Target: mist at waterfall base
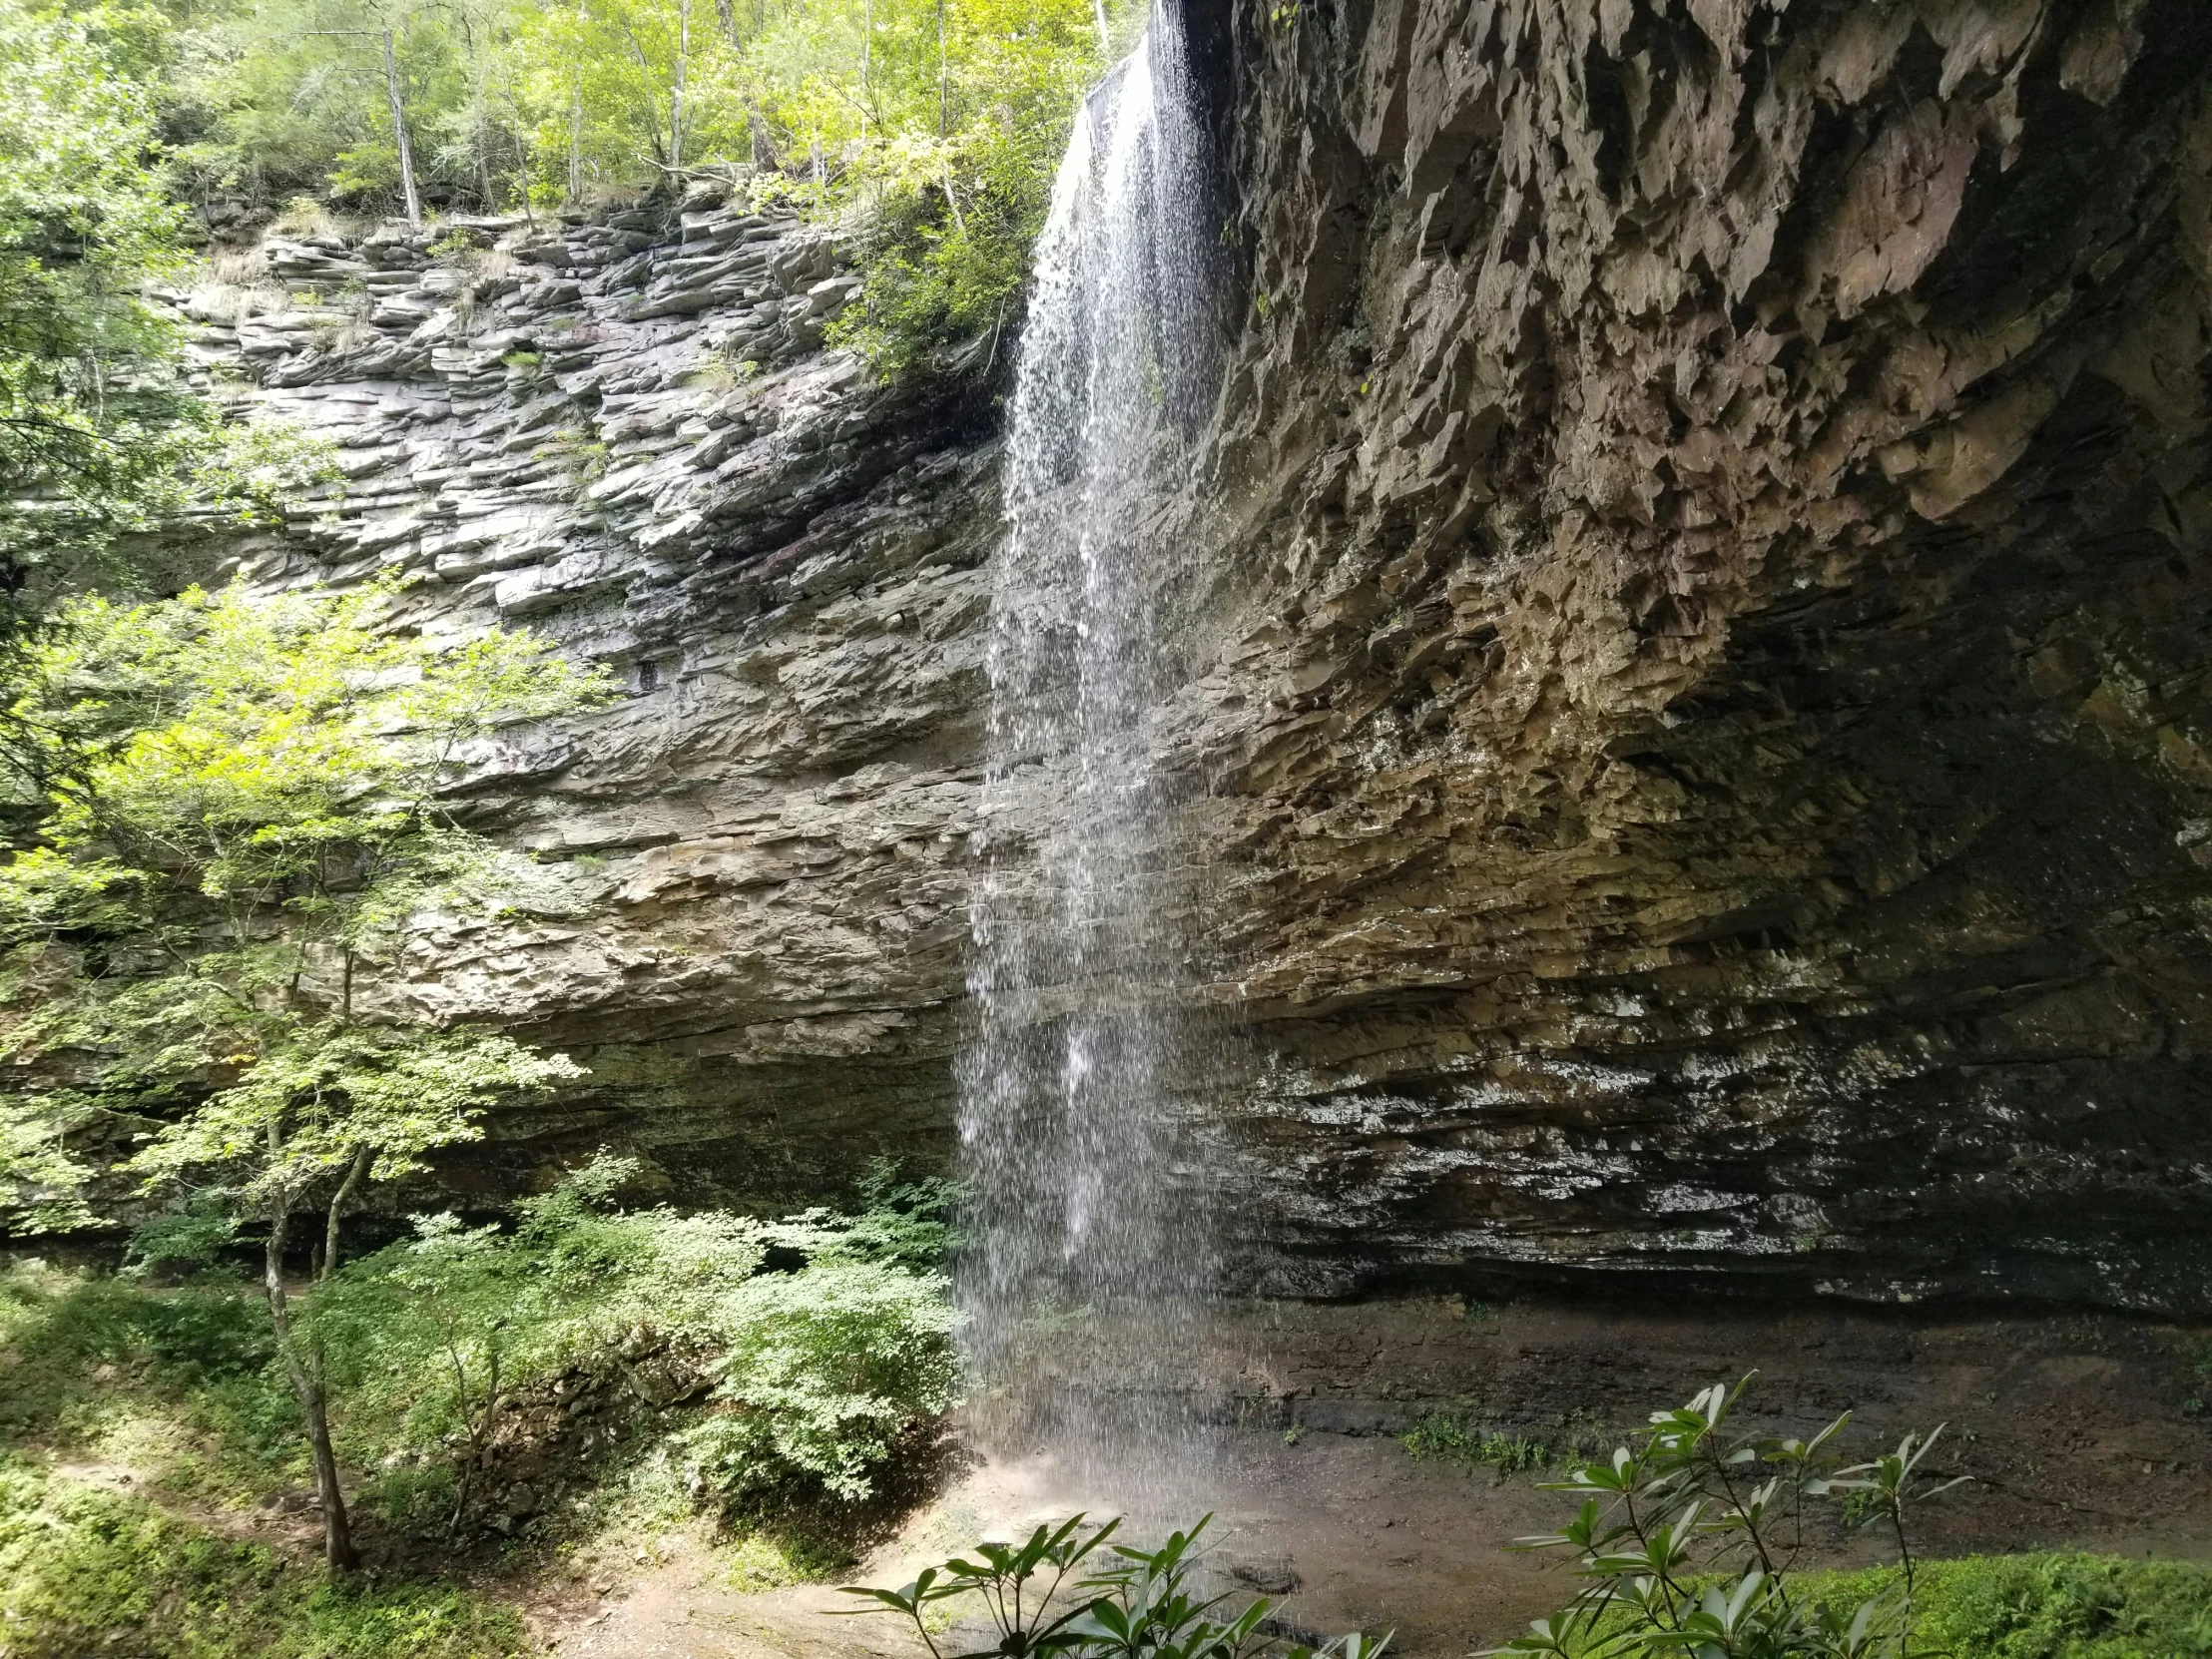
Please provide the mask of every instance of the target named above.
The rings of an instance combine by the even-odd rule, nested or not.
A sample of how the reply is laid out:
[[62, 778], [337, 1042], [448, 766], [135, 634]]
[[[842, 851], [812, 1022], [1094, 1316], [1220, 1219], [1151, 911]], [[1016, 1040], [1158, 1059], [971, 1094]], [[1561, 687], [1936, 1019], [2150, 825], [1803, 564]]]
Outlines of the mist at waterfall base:
[[1205, 172], [1181, 32], [1169, 8], [1156, 5], [1145, 39], [1084, 104], [1057, 177], [1021, 346], [1005, 462], [1008, 536], [997, 570], [988, 663], [992, 710], [983, 805], [984, 873], [974, 911], [974, 1039], [962, 1057], [960, 1130], [969, 1205], [955, 1280], [971, 1367], [970, 1423], [986, 1449], [1048, 1465], [1062, 1495], [1139, 1514], [1163, 1513], [1192, 1494], [1209, 1459], [1193, 1357], [1203, 1350], [1217, 1256], [1212, 1185], [1170, 1093], [1205, 1075], [1217, 1040], [1181, 993], [1193, 877], [1171, 831], [1182, 787], [1155, 760], [1155, 715], [1181, 667], [1163, 613], [1178, 557], [1151, 525], [1212, 387]]

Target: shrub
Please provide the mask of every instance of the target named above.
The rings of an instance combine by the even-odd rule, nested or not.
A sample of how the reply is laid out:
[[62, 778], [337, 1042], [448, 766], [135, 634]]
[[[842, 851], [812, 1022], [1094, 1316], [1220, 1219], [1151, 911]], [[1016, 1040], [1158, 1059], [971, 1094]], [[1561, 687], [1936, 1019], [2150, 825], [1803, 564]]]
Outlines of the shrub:
[[340, 1384], [341, 1423], [357, 1458], [381, 1465], [378, 1494], [398, 1520], [459, 1530], [476, 1495], [507, 1466], [634, 1432], [664, 1443], [696, 1498], [721, 1505], [780, 1489], [823, 1490], [842, 1499], [862, 1498], [902, 1437], [947, 1409], [957, 1388], [952, 1314], [941, 1277], [923, 1263], [943, 1236], [941, 1185], [875, 1186], [878, 1204], [855, 1219], [818, 1210], [782, 1221], [609, 1207], [635, 1163], [604, 1157], [525, 1205], [517, 1230], [469, 1229], [447, 1216], [418, 1219], [416, 1236], [342, 1269], [312, 1293], [305, 1322]]
[[[1210, 1516], [1151, 1551], [1113, 1542], [1120, 1520], [1089, 1529], [1080, 1513], [1054, 1528], [1040, 1526], [1020, 1545], [983, 1541], [962, 1556], [924, 1570], [902, 1589], [850, 1586], [843, 1592], [875, 1603], [856, 1612], [892, 1611], [908, 1619], [933, 1659], [945, 1659], [930, 1625], [941, 1622], [942, 1603], [964, 1600], [996, 1629], [993, 1645], [960, 1659], [1045, 1659], [1060, 1654], [1072, 1659], [1234, 1659], [1283, 1644], [1268, 1631], [1269, 1600], [1257, 1599], [1230, 1615], [1227, 1596], [1202, 1597], [1197, 1590], [1198, 1545]], [[1380, 1659], [1390, 1640], [1352, 1633], [1315, 1650], [1289, 1645], [1290, 1659]]]
[[[1729, 1420], [1748, 1380], [1733, 1388], [1717, 1384], [1676, 1410], [1653, 1412], [1650, 1425], [1602, 1461], [1577, 1462], [1563, 1480], [1545, 1485], [1584, 1497], [1576, 1519], [1556, 1533], [1520, 1539], [1515, 1547], [1568, 1549], [1586, 1586], [1569, 1604], [1496, 1652], [1526, 1659], [1598, 1659], [1602, 1656], [1680, 1654], [1706, 1659], [1902, 1659], [1925, 1652], [1917, 1628], [1921, 1567], [1911, 1552], [1907, 1521], [1912, 1506], [1959, 1482], [1928, 1483], [1918, 1472], [1940, 1432], [1907, 1435], [1894, 1453], [1847, 1467], [1831, 1448], [1850, 1420], [1847, 1412], [1809, 1439], [1731, 1436]], [[1811, 1595], [1793, 1566], [1805, 1544], [1808, 1503], [1856, 1496], [1854, 1523], [1877, 1528], [1899, 1553], [1895, 1573], [1857, 1594]]]

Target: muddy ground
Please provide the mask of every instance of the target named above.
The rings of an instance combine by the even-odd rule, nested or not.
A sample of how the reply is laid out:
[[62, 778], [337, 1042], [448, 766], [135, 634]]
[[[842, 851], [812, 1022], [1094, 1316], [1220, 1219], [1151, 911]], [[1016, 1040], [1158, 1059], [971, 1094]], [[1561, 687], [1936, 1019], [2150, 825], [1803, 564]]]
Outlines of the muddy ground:
[[[1242, 1378], [1214, 1466], [1198, 1472], [1189, 1506], [1218, 1511], [1216, 1566], [1244, 1582], [1283, 1593], [1282, 1616], [1319, 1633], [1393, 1627], [1404, 1659], [1441, 1659], [1500, 1639], [1565, 1598], [1570, 1580], [1553, 1558], [1505, 1550], [1512, 1537], [1554, 1526], [1572, 1506], [1536, 1485], [1545, 1476], [1416, 1460], [1395, 1437], [1430, 1412], [1447, 1409], [1466, 1424], [1558, 1445], [1595, 1442], [1706, 1385], [1757, 1371], [1744, 1418], [1754, 1428], [1806, 1430], [1851, 1410], [1851, 1448], [1871, 1455], [1911, 1429], [1948, 1425], [1930, 1466], [1973, 1477], [1923, 1513], [1919, 1541], [1934, 1555], [2068, 1546], [2120, 1553], [2212, 1557], [2212, 1382], [2195, 1370], [2212, 1334], [2111, 1318], [2007, 1319], [1849, 1313], [1826, 1307], [1774, 1314], [1717, 1303], [1693, 1317], [1585, 1302], [1472, 1306], [1454, 1301], [1412, 1300], [1352, 1306], [1287, 1305], [1249, 1310], [1224, 1329], [1216, 1357]], [[565, 1655], [914, 1659], [919, 1646], [888, 1620], [831, 1617], [844, 1600], [823, 1586], [739, 1594], [711, 1551], [678, 1547], [609, 1591], [540, 1605], [540, 1626]], [[866, 1557], [860, 1577], [887, 1584], [971, 1541], [1100, 1501], [1038, 1445], [957, 1460], [944, 1486]], [[1829, 1527], [1810, 1553], [1824, 1565], [1879, 1558], [1870, 1540]]]

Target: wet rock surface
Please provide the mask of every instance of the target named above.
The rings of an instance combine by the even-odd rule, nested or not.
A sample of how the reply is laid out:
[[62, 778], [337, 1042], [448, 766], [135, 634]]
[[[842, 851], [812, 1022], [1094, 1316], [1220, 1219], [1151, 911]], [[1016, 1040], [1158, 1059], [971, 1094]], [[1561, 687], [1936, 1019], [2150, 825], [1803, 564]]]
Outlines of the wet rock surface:
[[[1983, 1294], [2176, 1309], [2210, 1305], [2212, 1004], [2212, 14], [2187, 0], [1799, 0], [1785, 11], [1749, 0], [1348, 0], [1234, 10], [1218, 82], [1244, 268], [1224, 394], [1163, 529], [1191, 547], [1190, 676], [1167, 725], [1164, 763], [1207, 781], [1189, 830], [1208, 867], [1197, 990], [1244, 1025], [1254, 1081], [1238, 1100], [1200, 1102], [1236, 1161], [1249, 1284], [1328, 1295], [1407, 1278], [1645, 1279], [1897, 1301]], [[997, 474], [987, 397], [878, 387], [819, 335], [850, 291], [833, 250], [804, 226], [703, 203], [586, 226], [484, 225], [481, 257], [437, 260], [404, 236], [271, 246], [292, 308], [220, 326], [205, 349], [248, 366], [264, 405], [339, 437], [348, 490], [243, 554], [256, 583], [351, 580], [396, 566], [424, 627], [525, 619], [624, 672], [632, 697], [571, 734], [515, 734], [471, 784], [470, 811], [553, 858], [577, 909], [436, 940], [405, 990], [427, 1008], [514, 1023], [591, 1061], [596, 1077], [574, 1100], [506, 1117], [450, 1179], [496, 1195], [607, 1139], [646, 1149], [680, 1198], [770, 1198], [833, 1186], [868, 1151], [942, 1155], [962, 1001]]]

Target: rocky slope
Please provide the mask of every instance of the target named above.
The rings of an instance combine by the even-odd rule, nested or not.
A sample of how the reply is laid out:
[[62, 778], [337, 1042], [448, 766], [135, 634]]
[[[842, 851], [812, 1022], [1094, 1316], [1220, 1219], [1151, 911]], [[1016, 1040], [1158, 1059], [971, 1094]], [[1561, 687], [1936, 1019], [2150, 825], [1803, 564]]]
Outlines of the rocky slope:
[[[1166, 532], [1191, 551], [1194, 677], [1175, 707], [1167, 760], [1211, 779], [1189, 832], [1211, 852], [1206, 993], [1247, 1020], [1254, 1079], [1241, 1099], [1205, 1103], [1245, 1177], [1256, 1284], [1334, 1292], [1399, 1274], [1651, 1275], [1892, 1299], [1982, 1293], [2204, 1308], [2212, 1162], [2200, 1045], [2212, 1044], [2212, 14], [2193, 0], [1350, 0], [1282, 6], [1197, 11], [1248, 284], [1235, 301], [1227, 386]], [[609, 717], [486, 755], [476, 810], [562, 861], [580, 908], [494, 935], [445, 937], [410, 994], [590, 1050], [590, 1091], [513, 1119], [454, 1179], [502, 1186], [609, 1137], [645, 1147], [685, 1197], [816, 1189], [867, 1151], [942, 1149], [961, 1006], [996, 472], [987, 407], [971, 396], [874, 390], [849, 360], [812, 349], [848, 286], [813, 233], [696, 198], [678, 218], [480, 228], [506, 252], [441, 263], [405, 239], [271, 245], [273, 275], [314, 302], [218, 330], [206, 349], [243, 355], [268, 405], [340, 436], [349, 490], [243, 556], [257, 583], [406, 571], [425, 626], [520, 617], [623, 667], [636, 694]]]

